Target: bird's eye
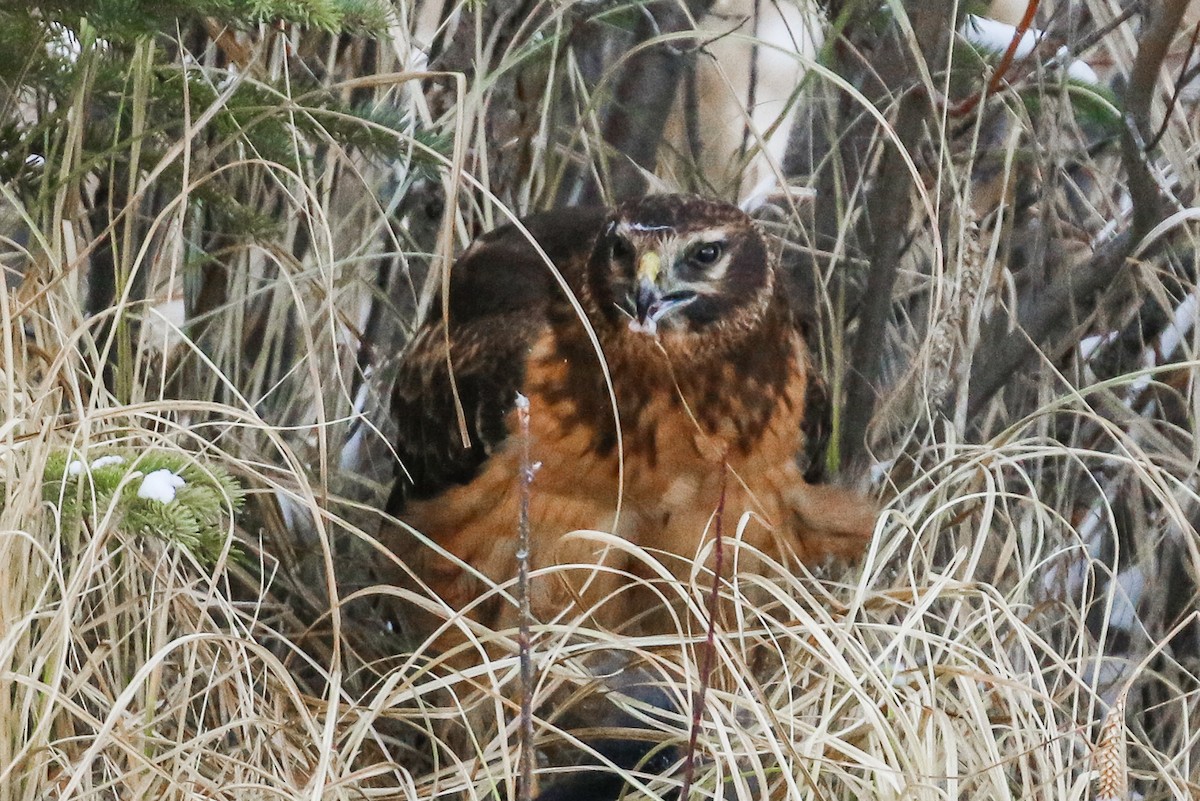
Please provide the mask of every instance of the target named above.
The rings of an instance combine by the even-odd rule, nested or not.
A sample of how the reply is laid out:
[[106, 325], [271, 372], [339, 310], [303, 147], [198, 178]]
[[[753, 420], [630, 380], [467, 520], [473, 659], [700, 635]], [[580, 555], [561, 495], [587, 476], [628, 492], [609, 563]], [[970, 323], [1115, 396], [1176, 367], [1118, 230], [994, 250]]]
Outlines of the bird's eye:
[[720, 258], [722, 254], [722, 244], [718, 242], [704, 243], [697, 247], [692, 254], [691, 259], [694, 263], [703, 266], [710, 266], [716, 263]]
[[629, 240], [622, 236], [617, 236], [612, 239], [611, 246], [611, 255], [613, 260], [618, 261], [623, 261], [631, 258], [634, 254], [634, 249], [632, 244]]

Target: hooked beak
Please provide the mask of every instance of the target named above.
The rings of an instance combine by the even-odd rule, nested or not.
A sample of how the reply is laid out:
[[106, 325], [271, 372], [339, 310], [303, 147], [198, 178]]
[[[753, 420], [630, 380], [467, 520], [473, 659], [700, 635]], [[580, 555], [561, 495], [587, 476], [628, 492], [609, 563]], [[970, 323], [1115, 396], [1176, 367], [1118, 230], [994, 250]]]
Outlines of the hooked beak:
[[630, 330], [635, 332], [656, 335], [658, 322], [671, 313], [693, 302], [697, 297], [695, 293], [688, 291], [679, 291], [663, 294], [656, 284], [643, 277], [638, 280], [635, 297], [635, 318], [630, 321]]

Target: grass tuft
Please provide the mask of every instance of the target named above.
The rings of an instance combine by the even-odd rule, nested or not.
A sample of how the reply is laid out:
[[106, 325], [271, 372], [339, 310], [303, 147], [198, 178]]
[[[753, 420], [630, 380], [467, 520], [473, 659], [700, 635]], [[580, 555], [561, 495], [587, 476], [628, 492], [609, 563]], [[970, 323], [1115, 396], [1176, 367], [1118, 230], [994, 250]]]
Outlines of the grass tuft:
[[[522, 737], [536, 744], [535, 782], [545, 789], [581, 759], [614, 770], [604, 735], [621, 726], [657, 746], [641, 769], [617, 771], [643, 796], [681, 788], [687, 756], [692, 798], [1187, 798], [1200, 794], [1200, 681], [1197, 399], [1197, 147], [1187, 30], [1170, 41], [1146, 109], [1158, 144], [1135, 162], [1170, 203], [1142, 246], [1117, 251], [1134, 222], [1118, 125], [1123, 97], [1106, 82], [1133, 74], [1143, 29], [1126, 13], [1092, 1], [1041, 10], [1036, 20], [1107, 83], [1085, 87], [1050, 64], [1062, 50], [1014, 60], [990, 92], [989, 53], [947, 36], [948, 74], [917, 70], [910, 87], [851, 81], [846, 70], [881, 54], [856, 41], [851, 11], [817, 28], [849, 38], [788, 51], [765, 33], [712, 31], [701, 46], [675, 29], [654, 31], [653, 5], [544, 4], [534, 16], [507, 15], [499, 3], [463, 3], [445, 20], [425, 1], [383, 12], [375, 3], [292, 2], [271, 27], [180, 23], [114, 45], [87, 22], [72, 40], [48, 17], [17, 16], [25, 45], [0, 58], [0, 517], [0, 798], [342, 799], [518, 797]], [[833, 397], [830, 468], [847, 467], [845, 398], [872, 265], [894, 271], [878, 322], [878, 364], [859, 456], [884, 509], [871, 550], [857, 567], [780, 565], [732, 584], [700, 568], [680, 585], [652, 554], [635, 554], [678, 615], [672, 636], [626, 637], [565, 616], [521, 631], [486, 632], [417, 590], [380, 583], [378, 531], [393, 466], [387, 384], [420, 308], [436, 301], [444, 260], [507, 215], [618, 192], [618, 183], [645, 177], [604, 135], [613, 93], [652, 89], [624, 71], [637, 36], [660, 37], [707, 77], [655, 112], [678, 111], [656, 186], [748, 197], [777, 242]], [[801, 115], [786, 149], [764, 138], [784, 124], [762, 118], [735, 90], [749, 79], [707, 50], [728, 45], [768, 52], [803, 68], [777, 104]], [[400, 597], [461, 629], [474, 666], [461, 671], [380, 611]], [[907, 183], [910, 203], [887, 206], [875, 195], [880, 173]], [[722, 558], [765, 560], [740, 541], [729, 509]], [[871, 258], [872, 226], [893, 225], [888, 259]], [[901, 4], [890, 4], [856, 33], [890, 30]], [[729, 177], [751, 173], [788, 179], [761, 191]], [[731, 148], [702, 120], [719, 118], [741, 133]], [[903, 19], [902, 55], [930, 39]], [[915, 124], [899, 124], [899, 98], [919, 96]], [[919, 137], [885, 173], [880, 164], [913, 129]], [[1048, 305], [1062, 286], [1090, 288], [1059, 309]], [[175, 496], [138, 494], [157, 472]], [[1017, 371], [997, 372], [1017, 352], [1030, 354]], [[763, 95], [778, 67], [754, 78]], [[515, 581], [491, 592], [517, 598]]]

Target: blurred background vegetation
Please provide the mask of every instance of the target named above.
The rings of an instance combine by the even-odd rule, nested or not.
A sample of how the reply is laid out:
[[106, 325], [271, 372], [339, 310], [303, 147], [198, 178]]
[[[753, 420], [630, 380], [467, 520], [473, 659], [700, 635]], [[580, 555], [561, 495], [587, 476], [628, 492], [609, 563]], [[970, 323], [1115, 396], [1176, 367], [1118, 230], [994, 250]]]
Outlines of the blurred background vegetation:
[[[754, 698], [716, 700], [752, 742], [702, 741], [709, 767], [741, 797], [756, 797], [765, 783], [805, 797], [1193, 797], [1200, 792], [1200, 478], [1197, 418], [1200, 5], [1181, 0], [1004, 2], [813, 0], [95, 0], [29, 4], [0, 0], [0, 490], [0, 546], [13, 570], [0, 597], [0, 798], [432, 797], [511, 782], [512, 741], [501, 732], [467, 761], [438, 749], [433, 719], [459, 713], [432, 700], [447, 684], [374, 614], [377, 512], [394, 470], [385, 400], [409, 331], [439, 291], [441, 272], [473, 236], [530, 211], [666, 191], [700, 192], [742, 204], [773, 236], [828, 389], [823, 478], [868, 487], [887, 507], [865, 567], [820, 589], [794, 578], [797, 632], [825, 631], [848, 660], [787, 644], [772, 721], [746, 723]], [[107, 525], [102, 510], [66, 540], [62, 505], [42, 501], [47, 463], [111, 446], [164, 449], [223, 463], [251, 490], [236, 529], [236, 558], [206, 558]], [[583, 681], [565, 658], [545, 663], [545, 697]]]

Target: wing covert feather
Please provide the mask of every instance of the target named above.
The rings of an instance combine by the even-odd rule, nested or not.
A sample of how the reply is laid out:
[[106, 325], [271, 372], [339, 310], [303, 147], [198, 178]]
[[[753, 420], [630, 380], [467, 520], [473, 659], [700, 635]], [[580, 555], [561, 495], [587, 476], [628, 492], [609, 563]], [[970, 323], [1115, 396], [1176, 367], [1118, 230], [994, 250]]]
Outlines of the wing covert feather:
[[[479, 237], [456, 261], [451, 271], [448, 325], [444, 320], [440, 302], [418, 330], [404, 356], [392, 395], [392, 414], [398, 425], [397, 451], [401, 463], [387, 511], [399, 515], [408, 499], [428, 499], [474, 478], [491, 453], [508, 438], [507, 417], [524, 382], [525, 361], [534, 341], [545, 327], [548, 303], [565, 302], [565, 296], [537, 251], [515, 226], [508, 225]], [[574, 208], [535, 215], [521, 221], [575, 290], [584, 265], [607, 212], [602, 208]], [[446, 356], [447, 340], [470, 445], [463, 447]]]

